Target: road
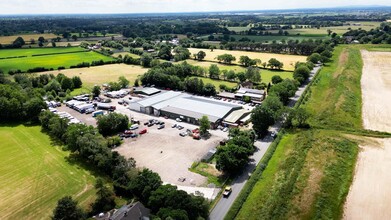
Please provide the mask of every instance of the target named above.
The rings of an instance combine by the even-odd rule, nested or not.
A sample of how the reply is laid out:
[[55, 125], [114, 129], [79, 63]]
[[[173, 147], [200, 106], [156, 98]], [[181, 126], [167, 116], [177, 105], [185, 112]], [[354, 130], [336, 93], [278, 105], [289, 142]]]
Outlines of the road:
[[[228, 198], [221, 198], [211, 212], [209, 216], [209, 220], [222, 220], [225, 216], [236, 199], [259, 162], [267, 151], [273, 141], [273, 139], [269, 134], [263, 139], [257, 140], [254, 144], [256, 147], [256, 152], [252, 156], [249, 163], [241, 175], [240, 175], [231, 182], [232, 192]], [[307, 82], [303, 85], [296, 91], [295, 96], [291, 98], [290, 102], [287, 105], [292, 108], [299, 99], [308, 85], [308, 84], [313, 78], [315, 74], [319, 71], [321, 67], [317, 66], [313, 70]], [[281, 127], [281, 123], [277, 123], [270, 127], [269, 132], [274, 131], [278, 132]]]

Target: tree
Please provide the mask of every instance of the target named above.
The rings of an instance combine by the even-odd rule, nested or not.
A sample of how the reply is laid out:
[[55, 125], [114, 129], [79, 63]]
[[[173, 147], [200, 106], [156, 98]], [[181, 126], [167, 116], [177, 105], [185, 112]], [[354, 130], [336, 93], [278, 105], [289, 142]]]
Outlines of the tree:
[[239, 72], [236, 76], [239, 80], [241, 83], [246, 81], [246, 74], [243, 72]]
[[144, 203], [148, 203], [149, 197], [150, 197], [152, 192], [158, 189], [162, 184], [162, 182], [160, 176], [152, 171], [148, 169], [144, 168], [143, 170], [139, 172], [136, 178], [132, 179], [129, 183], [128, 187], [132, 193], [136, 196]]
[[101, 89], [100, 91], [100, 86], [96, 85], [92, 88], [92, 93], [94, 97], [98, 97], [100, 95]]
[[273, 68], [282, 69], [283, 67], [283, 63], [274, 58], [271, 58], [268, 62], [268, 64], [267, 65], [272, 68], [275, 69]]
[[159, 57], [164, 60], [169, 60], [167, 61], [171, 60], [172, 56], [171, 50], [171, 46], [167, 45], [162, 45], [158, 53], [158, 57]]
[[196, 54], [197, 60], [201, 61], [205, 58], [206, 54], [204, 51], [200, 51]]
[[203, 89], [203, 95], [208, 96], [215, 96], [217, 92], [216, 93], [216, 89], [214, 85], [210, 83], [209, 83], [205, 84], [205, 85]]
[[252, 59], [251, 59], [247, 56], [240, 56], [239, 63], [247, 67], [251, 65], [252, 61], [251, 63]]
[[280, 117], [281, 111], [283, 107], [283, 104], [277, 96], [273, 95], [269, 95], [264, 101], [262, 105], [255, 108], [252, 113], [251, 118], [251, 120], [253, 124], [253, 128], [256, 133], [261, 135], [265, 135], [267, 133], [269, 126], [273, 125], [278, 118]]
[[259, 68], [255, 67], [248, 67], [245, 74], [246, 74], [246, 78], [250, 81], [253, 82], [257, 83], [255, 82], [260, 82], [261, 80], [261, 76]]
[[67, 196], [62, 198], [58, 201], [56, 208], [54, 209], [52, 219], [55, 220], [76, 220], [85, 219], [85, 215], [78, 205], [76, 201], [73, 200], [71, 196]]
[[92, 205], [93, 214], [94, 213], [98, 213], [108, 211], [114, 208], [116, 204], [115, 201], [115, 195], [113, 191], [105, 185], [102, 179], [98, 178], [95, 185], [95, 189], [97, 190], [97, 197], [95, 201]]
[[261, 60], [257, 58], [258, 59], [254, 59], [255, 63], [257, 66], [262, 64], [262, 61]]
[[151, 65], [151, 61], [152, 63], [153, 57], [148, 53], [143, 53], [140, 59], [141, 63], [142, 66], [145, 67], [150, 67]]
[[119, 79], [119, 83], [122, 89], [123, 88], [128, 88], [130, 81], [129, 83], [129, 79], [128, 81], [124, 76], [120, 76]]
[[25, 46], [25, 42], [23, 38], [21, 37], [17, 37], [15, 41], [13, 42], [12, 46], [15, 48], [21, 48], [24, 44]]
[[53, 41], [51, 42], [52, 46], [52, 47], [56, 47], [56, 43]]
[[310, 114], [303, 108], [298, 108], [293, 112], [292, 123], [293, 125], [297, 127], [302, 128], [308, 127], [307, 119], [308, 120], [310, 116]]
[[229, 70], [227, 73], [227, 77], [226, 75], [227, 80], [231, 81], [235, 81], [236, 77], [236, 75], [234, 71], [233, 70]]
[[97, 126], [99, 133], [100, 133], [105, 136], [117, 133], [125, 130], [128, 129], [129, 122], [129, 118], [125, 115], [124, 115], [117, 113], [112, 113], [102, 116], [97, 117]]
[[278, 75], [274, 75], [272, 78], [272, 82], [273, 84], [277, 84], [283, 81], [283, 79]]
[[212, 64], [209, 68], [209, 77], [213, 79], [219, 79], [220, 72], [219, 68], [216, 64]]
[[136, 79], [134, 83], [134, 87], [139, 87], [139, 79]]
[[296, 83], [292, 80], [289, 79], [285, 79], [284, 81], [275, 85], [271, 88], [269, 93], [273, 93], [279, 97], [282, 103], [287, 104], [289, 100], [289, 98], [294, 96], [296, 91], [297, 91], [297, 87]]
[[76, 35], [72, 35], [72, 39], [75, 41], [77, 41], [78, 37]]
[[200, 134], [203, 135], [207, 134], [208, 133], [208, 129], [210, 129], [210, 122], [207, 116], [204, 115], [204, 117], [203, 115], [199, 122], [200, 124]]
[[296, 68], [293, 75], [293, 78], [299, 82], [301, 84], [303, 84], [309, 77], [311, 72], [307, 65], [301, 65]]
[[81, 88], [82, 84], [81, 78], [79, 76], [76, 76], [72, 77], [72, 80], [74, 88]]
[[41, 36], [38, 38], [38, 42], [43, 44], [45, 41], [44, 37], [42, 36]]
[[318, 53], [314, 53], [310, 55], [307, 59], [309, 61], [315, 64], [316, 64], [321, 61], [321, 55]]
[[74, 86], [73, 81], [71, 78], [64, 76], [66, 77], [62, 78], [60, 82], [62, 90], [65, 91], [69, 89], [69, 90], [73, 90]]
[[249, 160], [249, 156], [248, 151], [245, 147], [238, 146], [232, 143], [228, 142], [225, 146], [218, 148], [218, 149], [215, 155], [216, 161], [216, 168], [219, 170], [229, 174], [235, 174], [239, 173], [248, 162]]
[[230, 54], [223, 54], [218, 56], [215, 58], [220, 62], [222, 62], [226, 64], [230, 64], [237, 59], [234, 56]]

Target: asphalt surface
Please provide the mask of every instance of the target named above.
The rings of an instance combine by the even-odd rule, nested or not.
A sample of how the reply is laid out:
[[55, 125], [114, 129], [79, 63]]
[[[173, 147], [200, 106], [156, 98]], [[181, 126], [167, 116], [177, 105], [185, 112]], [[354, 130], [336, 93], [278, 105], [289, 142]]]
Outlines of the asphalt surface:
[[[228, 198], [221, 198], [210, 213], [209, 218], [211, 220], [222, 220], [225, 216], [236, 199], [259, 162], [267, 151], [274, 139], [268, 134], [264, 139], [257, 140], [254, 144], [256, 147], [256, 151], [250, 158], [250, 162], [245, 169], [242, 174], [235, 178], [231, 184], [232, 192]], [[293, 107], [302, 95], [308, 84], [313, 78], [314, 74], [319, 71], [320, 67], [315, 67], [310, 76], [308, 81], [303, 85], [297, 91], [288, 104], [289, 107]], [[281, 128], [281, 123], [277, 123], [269, 128], [269, 132], [273, 131], [278, 132]]]

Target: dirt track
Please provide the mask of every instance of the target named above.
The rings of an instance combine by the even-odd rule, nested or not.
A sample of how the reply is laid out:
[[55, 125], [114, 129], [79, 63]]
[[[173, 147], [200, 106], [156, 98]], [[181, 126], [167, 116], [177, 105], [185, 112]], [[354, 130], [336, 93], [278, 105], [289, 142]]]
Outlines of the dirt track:
[[[361, 141], [360, 144], [361, 151], [358, 156], [353, 182], [345, 204], [344, 219], [388, 219], [391, 215], [391, 173], [389, 169], [391, 166], [391, 139], [370, 139], [370, 141]], [[363, 125], [365, 129], [391, 132], [391, 53], [383, 52], [374, 52], [362, 51], [362, 56], [364, 63], [363, 72], [361, 81], [363, 104]]]

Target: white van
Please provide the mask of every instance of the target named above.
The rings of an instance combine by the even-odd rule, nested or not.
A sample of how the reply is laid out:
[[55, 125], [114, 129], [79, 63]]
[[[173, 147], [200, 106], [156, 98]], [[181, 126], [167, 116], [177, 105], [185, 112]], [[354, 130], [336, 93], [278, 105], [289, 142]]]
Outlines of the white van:
[[135, 130], [139, 128], [139, 125], [137, 124], [133, 124], [130, 128], [130, 130]]

